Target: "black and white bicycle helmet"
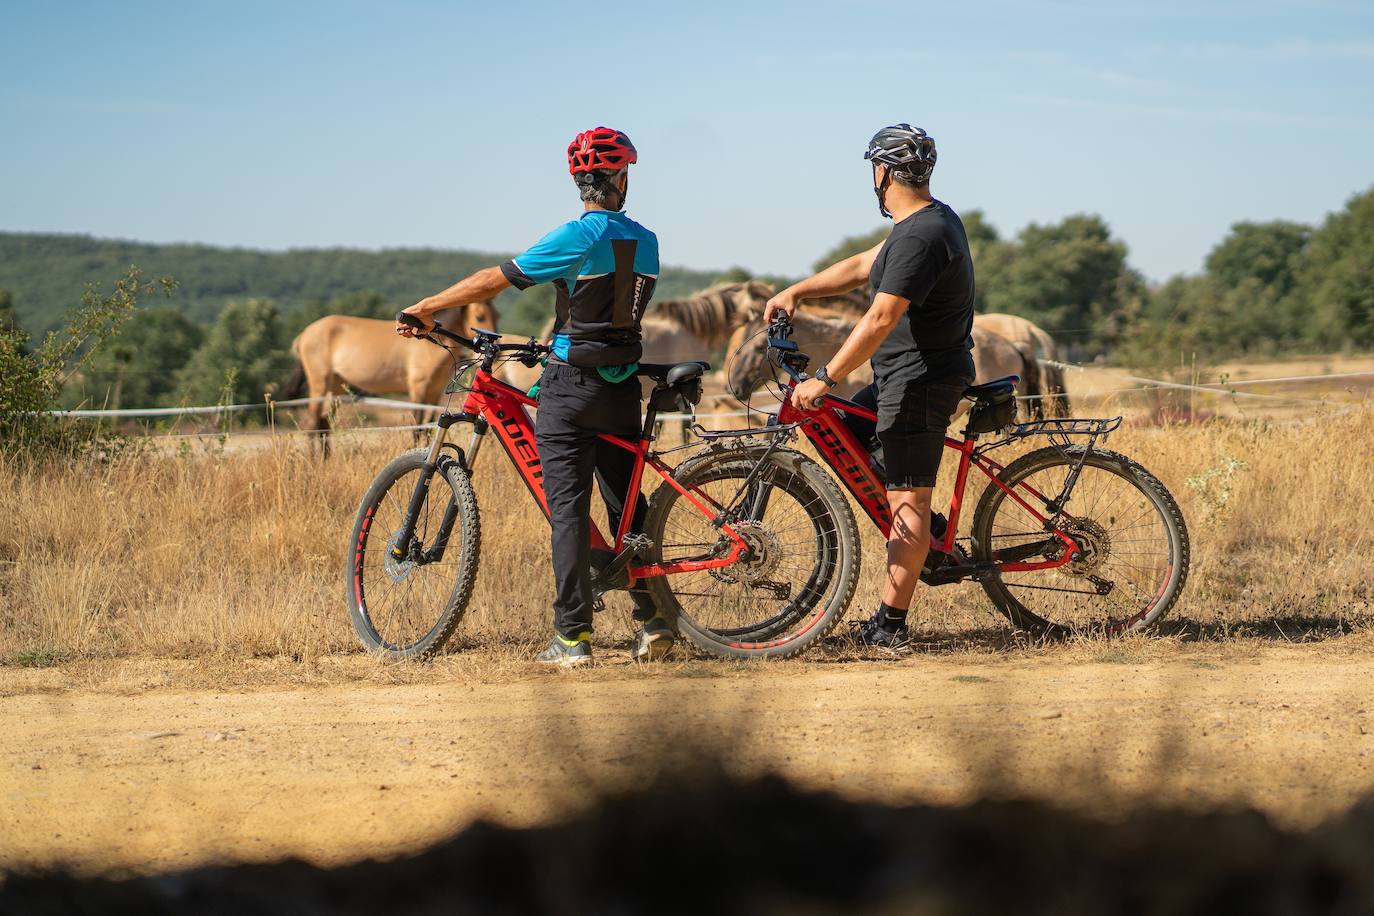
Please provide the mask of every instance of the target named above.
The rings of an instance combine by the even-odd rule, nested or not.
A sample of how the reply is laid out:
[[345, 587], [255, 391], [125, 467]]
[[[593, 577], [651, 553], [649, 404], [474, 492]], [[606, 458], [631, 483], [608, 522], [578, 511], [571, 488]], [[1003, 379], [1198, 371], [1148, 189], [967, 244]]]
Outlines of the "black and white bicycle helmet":
[[937, 156], [934, 140], [921, 128], [914, 128], [905, 122], [881, 129], [870, 141], [864, 158], [876, 162], [881, 162], [900, 178], [915, 184], [924, 184], [929, 181], [935, 165]]

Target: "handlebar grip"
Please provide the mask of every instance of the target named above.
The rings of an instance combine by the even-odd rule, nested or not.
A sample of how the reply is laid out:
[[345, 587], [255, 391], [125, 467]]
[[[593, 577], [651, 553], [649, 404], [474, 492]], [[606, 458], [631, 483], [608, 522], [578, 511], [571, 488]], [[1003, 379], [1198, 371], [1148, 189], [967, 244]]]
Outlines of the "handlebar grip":
[[397, 323], [420, 330], [424, 329], [424, 323], [417, 317], [407, 312], [403, 311], [397, 314], [396, 319]]

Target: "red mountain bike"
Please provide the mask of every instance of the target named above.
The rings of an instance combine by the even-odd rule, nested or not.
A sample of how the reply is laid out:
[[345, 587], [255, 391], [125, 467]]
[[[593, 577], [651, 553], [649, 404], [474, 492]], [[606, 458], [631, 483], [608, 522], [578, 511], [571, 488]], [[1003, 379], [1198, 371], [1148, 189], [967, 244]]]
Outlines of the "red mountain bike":
[[[805, 648], [842, 616], [854, 593], [859, 570], [856, 520], [834, 479], [812, 460], [785, 447], [786, 430], [760, 430], [769, 441], [757, 448], [738, 447], [744, 434], [714, 433], [679, 448], [656, 451], [652, 431], [658, 414], [673, 409], [690, 410], [700, 398], [704, 362], [672, 365], [640, 364], [640, 374], [655, 381], [639, 438], [600, 437], [636, 455], [620, 528], [609, 539], [592, 525], [593, 554], [606, 558], [594, 576], [598, 595], [641, 579], [660, 607], [693, 643], [717, 655], [790, 654]], [[405, 453], [388, 464], [371, 484], [358, 510], [350, 542], [347, 599], [352, 625], [368, 650], [396, 658], [427, 657], [441, 650], [466, 611], [477, 575], [480, 553], [480, 511], [470, 479], [483, 441], [493, 432], [541, 510], [547, 514], [541, 465], [529, 411], [537, 402], [491, 374], [496, 362], [514, 358], [531, 367], [550, 350], [540, 343], [503, 344], [496, 333], [478, 330], [469, 339], [436, 326], [433, 333], [473, 352], [476, 357], [459, 363], [446, 392], [463, 398], [459, 411], [443, 411], [430, 447]], [[646, 466], [664, 481], [649, 499], [643, 532], [629, 531]], [[458, 423], [472, 424], [472, 436], [465, 450], [447, 441], [448, 431]], [[700, 452], [674, 468], [662, 456], [682, 449]]]
[[[1141, 629], [1160, 619], [1175, 604], [1188, 575], [1190, 550], [1187, 528], [1176, 501], [1156, 477], [1128, 457], [1099, 447], [1122, 419], [1048, 419], [1015, 424], [1015, 376], [967, 388], [965, 396], [973, 401], [961, 439], [945, 438], [945, 447], [959, 454], [954, 486], [943, 532], [932, 532], [931, 553], [921, 577], [928, 585], [943, 585], [967, 579], [978, 581], [996, 607], [1018, 627], [1050, 636], [1080, 631], [1113, 634]], [[840, 413], [875, 421], [874, 411], [831, 395], [815, 411], [801, 412], [788, 399], [809, 361], [792, 340], [788, 317], [782, 314], [769, 328], [769, 360], [787, 377], [774, 427], [779, 435], [800, 429], [885, 537], [892, 526], [883, 482], [870, 461], [870, 455]], [[974, 510], [969, 538], [960, 540], [956, 534], [971, 467], [990, 481]], [[1039, 437], [1050, 443], [1003, 466], [989, 453], [1019, 441]], [[994, 433], [995, 440], [979, 444], [979, 436]]]

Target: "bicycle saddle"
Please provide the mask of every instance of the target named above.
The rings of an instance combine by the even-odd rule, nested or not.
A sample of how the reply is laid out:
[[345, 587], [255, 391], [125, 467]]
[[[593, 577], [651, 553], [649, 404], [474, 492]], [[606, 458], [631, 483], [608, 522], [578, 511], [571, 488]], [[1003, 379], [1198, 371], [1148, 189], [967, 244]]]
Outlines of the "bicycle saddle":
[[676, 364], [662, 364], [640, 363], [637, 374], [651, 378], [664, 387], [670, 387], [680, 383], [701, 377], [710, 366], [708, 362], [698, 361]]
[[1019, 381], [1019, 376], [1010, 375], [979, 385], [968, 386], [963, 393], [963, 397], [975, 400], [981, 400], [999, 397], [1013, 393], [1016, 385]]

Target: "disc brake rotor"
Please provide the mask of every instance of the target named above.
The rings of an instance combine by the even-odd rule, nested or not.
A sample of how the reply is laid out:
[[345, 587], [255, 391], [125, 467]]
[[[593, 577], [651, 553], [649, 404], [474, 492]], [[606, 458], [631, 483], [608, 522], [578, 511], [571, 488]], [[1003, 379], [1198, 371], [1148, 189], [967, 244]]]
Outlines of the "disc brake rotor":
[[415, 561], [408, 557], [402, 561], [395, 558], [394, 549], [399, 543], [403, 531], [399, 529], [388, 538], [385, 549], [383, 565], [385, 571], [394, 583], [405, 579], [415, 567]]
[[782, 563], [783, 549], [780, 541], [772, 529], [759, 522], [746, 520], [732, 524], [732, 528], [745, 542], [749, 549], [749, 559], [727, 567], [712, 569], [708, 572], [715, 578], [728, 584], [745, 583], [752, 586], [768, 583], [768, 577]]

